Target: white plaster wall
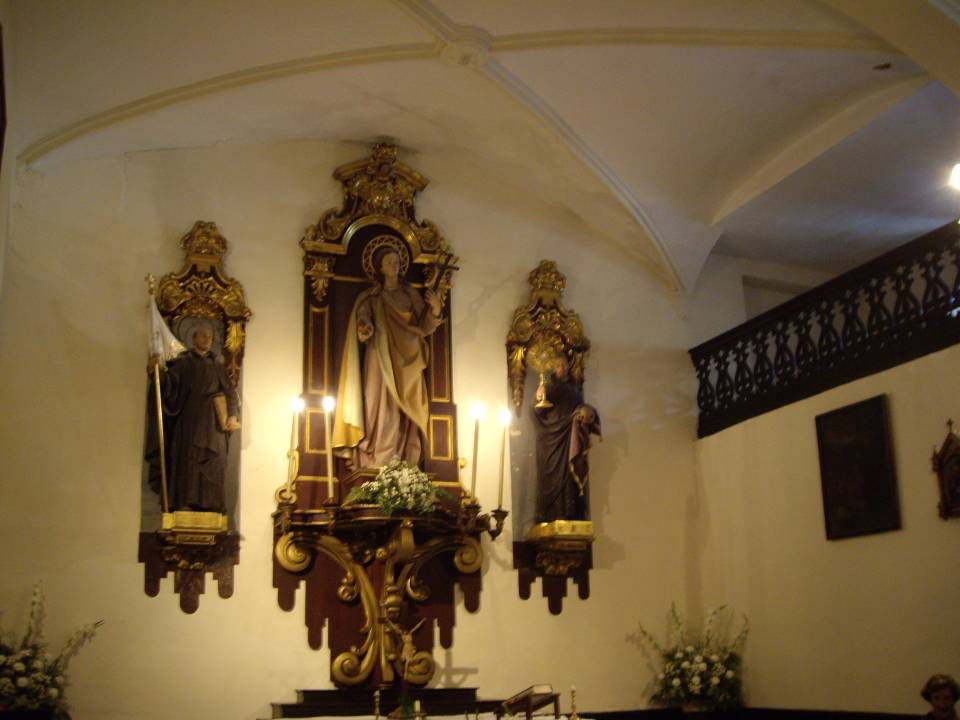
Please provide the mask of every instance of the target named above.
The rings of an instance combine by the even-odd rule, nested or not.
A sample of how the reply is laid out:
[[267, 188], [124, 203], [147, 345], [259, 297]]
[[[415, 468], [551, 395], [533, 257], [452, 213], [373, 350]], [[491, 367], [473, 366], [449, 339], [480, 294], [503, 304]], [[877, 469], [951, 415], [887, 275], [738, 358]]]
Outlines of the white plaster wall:
[[[953, 618], [960, 603], [960, 587], [953, 575], [960, 543], [960, 520], [942, 521], [937, 515], [937, 482], [930, 463], [932, 448], [944, 440], [947, 418], [956, 418], [960, 401], [959, 350], [956, 346], [755, 418], [696, 442], [701, 530], [708, 552], [702, 560], [706, 605], [727, 602], [748, 614], [752, 628], [746, 651], [746, 682], [751, 706], [919, 713], [926, 709], [918, 691], [927, 677], [936, 672], [957, 673], [960, 668], [960, 630]], [[902, 530], [835, 541], [825, 539], [815, 420], [816, 415], [881, 394], [887, 395], [902, 520]]]
[[[307, 648], [301, 597], [290, 615], [279, 610], [271, 583], [271, 514], [274, 489], [285, 480], [289, 401], [301, 385], [301, 232], [342, 197], [331, 170], [361, 154], [357, 147], [305, 142], [149, 152], [20, 170], [0, 318], [0, 398], [0, 605], [7, 628], [23, 622], [31, 585], [41, 579], [49, 599], [48, 636], [56, 645], [74, 625], [96, 618], [107, 620], [96, 640], [75, 660], [70, 696], [77, 719], [266, 718], [270, 701], [292, 701], [294, 688], [329, 687], [329, 655]], [[424, 193], [419, 214], [436, 222], [462, 259], [453, 297], [454, 389], [463, 419], [473, 398], [506, 405], [505, 336], [513, 309], [527, 298], [526, 274], [543, 258], [555, 259], [568, 278], [565, 302], [579, 312], [594, 346], [587, 364], [587, 396], [602, 414], [605, 438], [593, 451], [593, 508], [597, 535], [590, 601], [580, 601], [572, 586], [561, 616], [550, 616], [537, 584], [529, 601], [519, 600], [508, 532], [487, 548], [480, 613], [459, 613], [453, 649], [436, 651], [440, 683], [480, 687], [482, 697], [498, 697], [539, 681], [578, 688], [581, 708], [614, 709], [643, 706], [648, 672], [629, 636], [638, 621], [661, 618], [672, 599], [693, 606], [701, 598], [703, 537], [695, 528], [703, 509], [695, 504], [693, 374], [686, 355], [688, 329], [659, 283], [610, 244], [592, 242], [576, 218], [478, 174], [470, 188], [446, 182], [452, 161], [437, 153], [410, 162], [435, 182]], [[182, 256], [175, 242], [197, 219], [214, 220], [231, 243], [225, 269], [243, 283], [252, 312], [245, 363], [240, 524], [244, 535], [234, 598], [221, 600], [211, 579], [194, 616], [182, 614], [168, 578], [155, 599], [143, 594], [143, 568], [136, 562], [142, 427], [145, 397], [145, 274], [178, 270]], [[495, 496], [497, 431], [493, 423], [483, 429], [479, 495], [488, 506]], [[461, 455], [470, 447], [469, 423], [461, 420]], [[520, 177], [517, 186], [531, 186], [537, 179]]]

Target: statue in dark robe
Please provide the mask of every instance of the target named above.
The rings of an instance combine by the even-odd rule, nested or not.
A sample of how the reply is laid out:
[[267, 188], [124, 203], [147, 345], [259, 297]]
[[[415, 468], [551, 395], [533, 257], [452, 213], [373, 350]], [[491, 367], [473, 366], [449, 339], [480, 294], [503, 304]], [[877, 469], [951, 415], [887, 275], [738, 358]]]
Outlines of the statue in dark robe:
[[587, 486], [589, 468], [588, 455], [591, 434], [600, 435], [600, 420], [594, 408], [584, 403], [581, 389], [569, 376], [569, 368], [566, 358], [561, 356], [553, 362], [550, 375], [537, 389], [533, 420], [536, 435], [537, 495], [537, 522], [551, 522], [555, 520], [589, 520], [589, 497]]
[[[202, 323], [192, 333], [192, 349], [174, 360], [160, 375], [170, 511], [187, 510], [226, 513], [225, 493], [229, 433], [239, 428], [239, 397], [223, 365], [212, 352], [213, 332], [210, 324]], [[160, 478], [156, 426], [150, 428], [147, 459], [151, 466], [150, 485], [160, 494]], [[151, 356], [148, 369], [151, 373], [159, 357]]]

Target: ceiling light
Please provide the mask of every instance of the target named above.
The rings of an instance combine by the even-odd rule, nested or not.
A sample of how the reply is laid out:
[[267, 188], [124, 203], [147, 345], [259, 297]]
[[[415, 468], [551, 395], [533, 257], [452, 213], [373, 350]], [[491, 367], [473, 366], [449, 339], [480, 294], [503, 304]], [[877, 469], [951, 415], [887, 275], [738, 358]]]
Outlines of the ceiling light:
[[953, 167], [951, 172], [949, 180], [949, 184], [954, 188], [960, 190], [960, 162]]

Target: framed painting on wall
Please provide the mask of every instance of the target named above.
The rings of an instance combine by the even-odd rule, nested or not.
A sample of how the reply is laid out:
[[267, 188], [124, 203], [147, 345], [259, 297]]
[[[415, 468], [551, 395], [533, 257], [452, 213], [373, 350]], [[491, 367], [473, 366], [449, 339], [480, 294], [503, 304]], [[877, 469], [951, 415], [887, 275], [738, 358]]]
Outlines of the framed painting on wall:
[[885, 396], [878, 396], [817, 416], [816, 423], [826, 534], [828, 540], [845, 538], [899, 529], [901, 525], [897, 486]]

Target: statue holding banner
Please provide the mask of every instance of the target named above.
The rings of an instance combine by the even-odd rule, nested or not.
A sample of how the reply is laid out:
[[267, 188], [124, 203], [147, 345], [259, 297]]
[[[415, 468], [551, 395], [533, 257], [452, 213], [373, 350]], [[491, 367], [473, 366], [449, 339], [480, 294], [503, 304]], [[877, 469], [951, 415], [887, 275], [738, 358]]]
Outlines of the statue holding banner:
[[[166, 448], [167, 490], [169, 497], [169, 510], [187, 510], [226, 513], [225, 491], [229, 434], [239, 428], [239, 396], [222, 363], [213, 352], [214, 330], [210, 320], [187, 318], [181, 324], [183, 333], [189, 336], [193, 348], [172, 361], [171, 365], [159, 372], [160, 392]], [[147, 369], [152, 375], [162, 357], [151, 353]], [[151, 477], [151, 485], [161, 496], [160, 477]], [[154, 431], [151, 436], [159, 437]]]

